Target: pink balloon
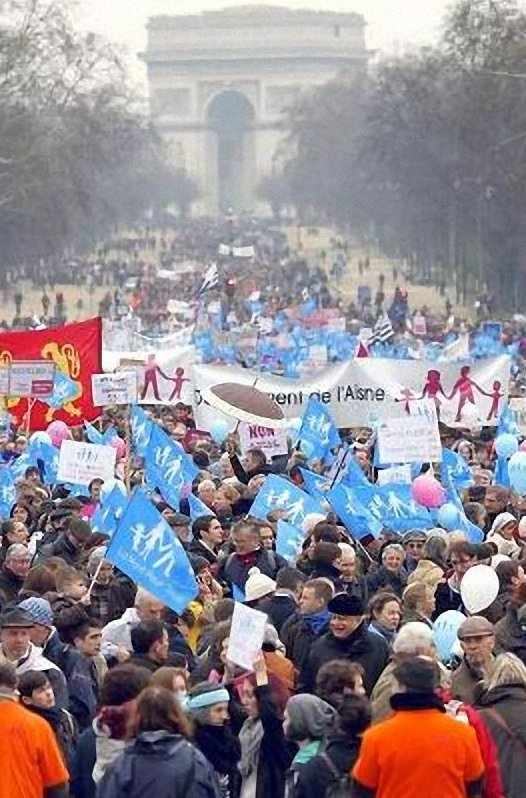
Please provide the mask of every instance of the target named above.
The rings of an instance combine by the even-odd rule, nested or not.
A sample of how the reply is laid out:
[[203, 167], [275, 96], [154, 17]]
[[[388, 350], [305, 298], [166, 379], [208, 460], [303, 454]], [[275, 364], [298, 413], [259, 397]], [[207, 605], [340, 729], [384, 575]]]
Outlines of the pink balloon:
[[520, 444], [519, 449], [519, 451], [526, 451], [526, 440], [525, 440]]
[[71, 439], [71, 432], [68, 426], [62, 420], [55, 420], [50, 423], [47, 429], [47, 432], [51, 439], [52, 444], [59, 448], [63, 440]]
[[117, 459], [123, 459], [126, 455], [126, 444], [124, 440], [117, 435], [110, 440], [109, 445], [115, 449], [116, 453]]
[[446, 500], [445, 492], [441, 484], [433, 476], [421, 475], [414, 479], [411, 486], [411, 493], [414, 500], [419, 504], [428, 508], [436, 508], [441, 506]]

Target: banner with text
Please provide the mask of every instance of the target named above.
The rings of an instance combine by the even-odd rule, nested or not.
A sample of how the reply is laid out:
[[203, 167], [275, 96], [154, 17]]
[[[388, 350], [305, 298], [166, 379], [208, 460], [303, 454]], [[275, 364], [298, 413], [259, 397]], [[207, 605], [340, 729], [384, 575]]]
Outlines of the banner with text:
[[395, 408], [410, 415], [412, 404], [422, 399], [430, 399], [434, 402], [439, 419], [450, 426], [475, 428], [496, 425], [500, 410], [507, 400], [510, 369], [510, 358], [505, 355], [469, 363], [436, 363], [420, 360], [416, 361], [373, 358], [356, 359], [332, 365], [309, 378], [295, 380], [258, 373], [240, 367], [197, 364], [193, 366], [194, 403], [197, 427], [208, 430], [217, 414], [202, 399], [203, 389], [225, 382], [252, 385], [272, 396], [288, 418], [297, 418], [302, 416], [310, 397], [314, 396], [327, 406], [338, 427], [370, 426], [380, 419], [393, 416]]

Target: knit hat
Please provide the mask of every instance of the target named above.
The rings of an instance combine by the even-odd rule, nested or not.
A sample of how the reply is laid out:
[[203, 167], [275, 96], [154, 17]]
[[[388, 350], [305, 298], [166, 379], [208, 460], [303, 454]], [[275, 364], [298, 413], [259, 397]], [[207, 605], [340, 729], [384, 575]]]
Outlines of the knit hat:
[[50, 603], [46, 599], [39, 597], [30, 597], [19, 603], [18, 607], [26, 613], [34, 623], [46, 627], [53, 627], [53, 614]]
[[330, 613], [343, 616], [362, 616], [365, 612], [365, 607], [363, 602], [359, 597], [345, 593], [338, 593], [328, 604], [328, 609]]
[[309, 694], [297, 694], [288, 700], [286, 709], [288, 718], [288, 726], [286, 730], [286, 736], [293, 740], [322, 739], [334, 723], [338, 713], [333, 707], [319, 697]]
[[250, 602], [259, 599], [272, 593], [276, 590], [276, 584], [274, 580], [262, 573], [258, 567], [252, 567], [248, 573], [248, 578], [245, 585], [245, 601]]
[[517, 519], [511, 513], [507, 512], [502, 512], [497, 515], [494, 520], [489, 534], [493, 534], [500, 531], [503, 527], [512, 522], [517, 524]]

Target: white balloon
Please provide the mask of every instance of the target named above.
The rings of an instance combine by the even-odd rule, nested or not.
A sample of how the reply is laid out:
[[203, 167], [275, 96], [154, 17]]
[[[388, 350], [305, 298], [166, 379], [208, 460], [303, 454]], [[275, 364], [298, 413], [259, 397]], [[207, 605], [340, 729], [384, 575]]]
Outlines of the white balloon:
[[461, 597], [465, 608], [471, 614], [475, 614], [489, 607], [496, 598], [499, 591], [499, 579], [495, 571], [488, 565], [480, 564], [470, 568], [466, 573], [462, 579], [461, 586]]
[[495, 569], [500, 563], [505, 562], [510, 560], [511, 558], [504, 554], [498, 553], [494, 555], [493, 555], [491, 559], [491, 567]]

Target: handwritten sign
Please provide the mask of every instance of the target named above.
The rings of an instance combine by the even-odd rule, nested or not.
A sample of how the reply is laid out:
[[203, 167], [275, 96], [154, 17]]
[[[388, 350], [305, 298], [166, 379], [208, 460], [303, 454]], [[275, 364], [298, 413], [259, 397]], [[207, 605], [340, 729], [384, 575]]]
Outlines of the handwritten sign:
[[113, 447], [66, 440], [60, 446], [57, 481], [83, 485], [88, 485], [93, 479], [98, 478], [105, 481], [113, 479], [115, 471], [116, 451]]
[[245, 669], [251, 671], [255, 660], [261, 651], [267, 619], [266, 614], [248, 607], [236, 601], [233, 614], [227, 653], [227, 659]]
[[281, 429], [274, 429], [244, 422], [241, 422], [238, 429], [242, 454], [246, 454], [251, 449], [257, 448], [262, 450], [265, 454], [268, 462], [270, 462], [273, 456], [288, 454], [287, 436], [285, 430]]
[[43, 360], [37, 361], [13, 361], [9, 367], [9, 395], [15, 397], [25, 397], [43, 399], [51, 397], [53, 393], [55, 370], [55, 363]]
[[137, 392], [138, 378], [137, 371], [120, 371], [115, 373], [97, 374], [92, 374], [92, 386], [93, 404], [97, 406], [132, 404], [137, 402]]
[[422, 400], [415, 404], [410, 416], [388, 418], [378, 426], [378, 441], [380, 462], [384, 464], [441, 461], [442, 451], [435, 404], [430, 400]]
[[407, 464], [396, 466], [379, 470], [378, 473], [377, 484], [381, 486], [386, 484], [397, 483], [410, 484], [412, 480], [411, 477], [411, 467]]

